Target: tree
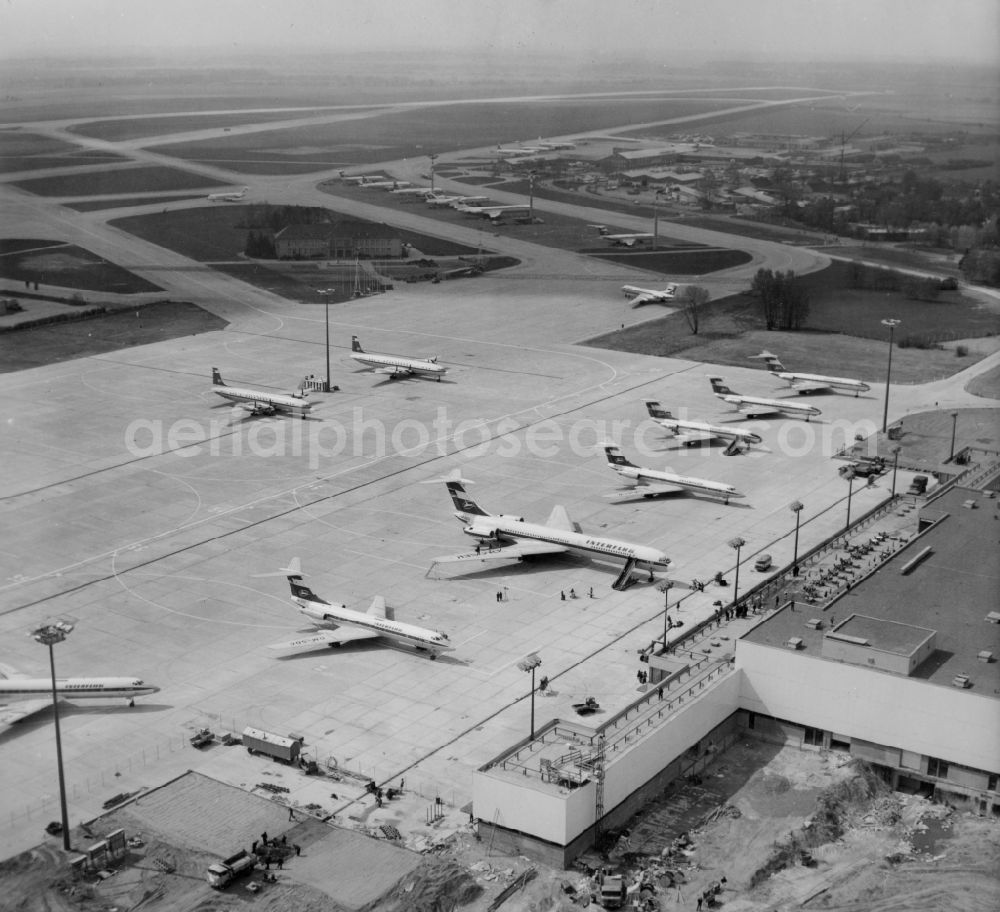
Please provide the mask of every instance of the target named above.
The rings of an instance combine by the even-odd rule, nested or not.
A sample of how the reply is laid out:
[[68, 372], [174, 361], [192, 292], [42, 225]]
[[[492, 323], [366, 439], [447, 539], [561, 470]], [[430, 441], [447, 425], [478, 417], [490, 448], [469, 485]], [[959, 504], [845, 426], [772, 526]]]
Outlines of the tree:
[[686, 288], [682, 300], [682, 311], [693, 334], [698, 334], [702, 306], [709, 301], [709, 292], [704, 287], [692, 285]]
[[809, 312], [808, 293], [791, 270], [783, 273], [761, 268], [756, 272], [751, 287], [751, 294], [760, 298], [762, 314], [766, 329], [796, 330], [803, 327]]

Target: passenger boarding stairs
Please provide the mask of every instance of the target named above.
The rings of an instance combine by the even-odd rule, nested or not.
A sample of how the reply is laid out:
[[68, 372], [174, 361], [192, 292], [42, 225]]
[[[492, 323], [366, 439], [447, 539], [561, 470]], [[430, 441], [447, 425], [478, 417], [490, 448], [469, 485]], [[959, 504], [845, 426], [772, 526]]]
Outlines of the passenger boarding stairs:
[[632, 575], [637, 563], [634, 558], [629, 558], [626, 562], [619, 576], [612, 585], [613, 590], [623, 591], [633, 584], [634, 580]]

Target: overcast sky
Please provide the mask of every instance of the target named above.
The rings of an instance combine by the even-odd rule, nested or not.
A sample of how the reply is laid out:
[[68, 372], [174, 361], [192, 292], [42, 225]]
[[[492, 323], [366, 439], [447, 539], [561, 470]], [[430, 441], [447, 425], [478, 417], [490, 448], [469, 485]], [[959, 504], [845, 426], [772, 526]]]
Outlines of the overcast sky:
[[260, 48], [318, 50], [402, 48], [461, 49], [486, 52], [621, 53], [624, 66], [630, 53], [672, 60], [747, 58], [784, 59], [949, 60], [982, 63], [996, 62], [1000, 45], [1000, 0], [0, 0], [0, 57], [79, 52], [125, 53], [158, 48], [256, 50]]

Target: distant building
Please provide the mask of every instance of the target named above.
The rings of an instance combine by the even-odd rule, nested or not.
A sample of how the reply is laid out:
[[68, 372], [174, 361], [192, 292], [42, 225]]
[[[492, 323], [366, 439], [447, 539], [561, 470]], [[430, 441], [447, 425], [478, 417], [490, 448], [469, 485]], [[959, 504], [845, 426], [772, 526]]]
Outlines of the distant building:
[[357, 257], [390, 259], [402, 257], [403, 253], [403, 241], [393, 229], [386, 225], [353, 220], [343, 220], [332, 223], [287, 226], [274, 236], [275, 251], [278, 259], [308, 259], [312, 258], [353, 259]]

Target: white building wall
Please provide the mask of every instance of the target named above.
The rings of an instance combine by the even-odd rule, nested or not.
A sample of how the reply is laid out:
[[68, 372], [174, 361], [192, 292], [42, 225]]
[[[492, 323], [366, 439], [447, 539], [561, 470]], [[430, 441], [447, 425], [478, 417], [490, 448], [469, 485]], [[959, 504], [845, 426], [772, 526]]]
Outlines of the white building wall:
[[606, 754], [606, 774], [604, 804], [606, 811], [610, 811], [627, 798], [639, 787], [663, 770], [666, 766], [728, 718], [736, 710], [740, 686], [738, 673], [729, 675], [707, 686], [705, 691], [688, 701], [686, 707], [675, 714], [667, 723], [651, 729], [641, 742], [628, 748], [628, 752], [619, 758], [609, 747]]
[[[512, 776], [509, 771], [488, 769], [475, 772], [473, 779], [473, 804], [475, 816], [481, 820], [565, 846], [596, 823], [596, 787], [593, 780], [577, 790], [561, 789], [554, 785], [541, 783], [536, 778]], [[663, 770], [673, 761], [729, 717], [736, 710], [740, 684], [738, 674], [730, 674], [709, 686], [668, 720], [648, 729], [638, 741], [633, 741], [620, 753], [612, 748], [614, 737], [609, 735], [607, 752], [604, 803], [605, 812], [610, 812], [640, 787]]]
[[737, 665], [741, 669], [739, 702], [742, 708], [813, 727], [826, 730], [992, 772], [1000, 772], [1000, 703], [997, 699], [946, 686], [880, 672], [741, 640], [737, 644]]

